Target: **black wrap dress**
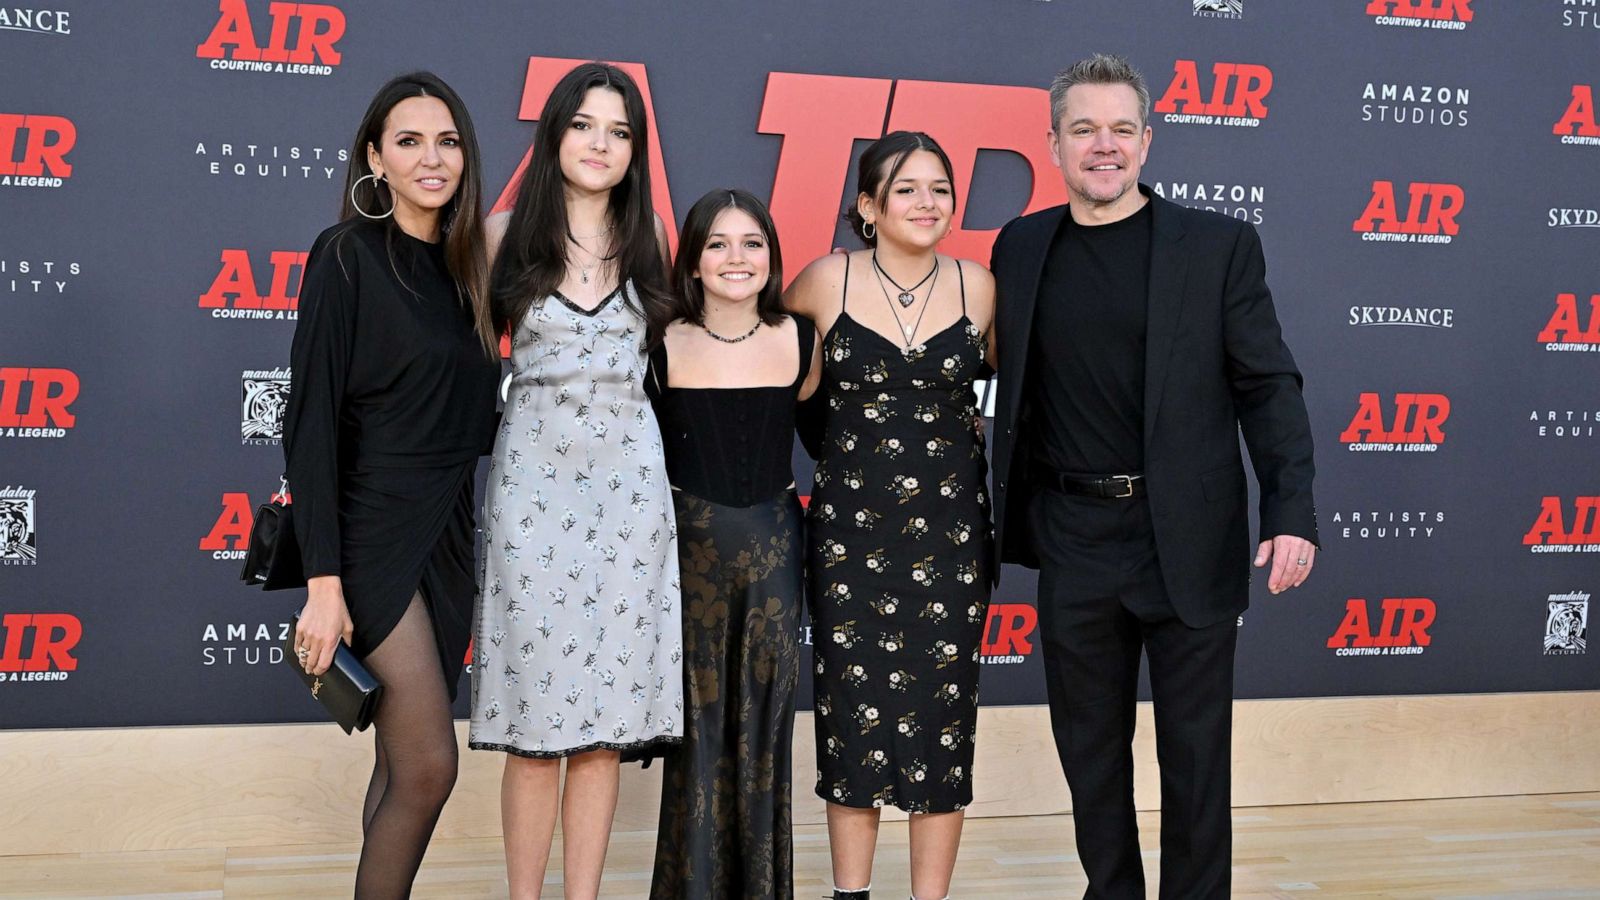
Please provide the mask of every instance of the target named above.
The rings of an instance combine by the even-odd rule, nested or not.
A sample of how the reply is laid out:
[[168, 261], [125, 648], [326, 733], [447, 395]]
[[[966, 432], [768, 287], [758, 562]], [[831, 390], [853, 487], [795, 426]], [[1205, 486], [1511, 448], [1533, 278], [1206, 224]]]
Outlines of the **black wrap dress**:
[[443, 246], [412, 238], [389, 222], [346, 221], [321, 233], [307, 258], [291, 355], [291, 391], [285, 415], [284, 444], [295, 526], [306, 576], [338, 575], [354, 626], [352, 649], [362, 658], [380, 645], [401, 618], [414, 594], [420, 593], [430, 614], [446, 682], [453, 699], [466, 654], [475, 588], [473, 478], [479, 457], [492, 441], [500, 364], [484, 351], [445, 262]]

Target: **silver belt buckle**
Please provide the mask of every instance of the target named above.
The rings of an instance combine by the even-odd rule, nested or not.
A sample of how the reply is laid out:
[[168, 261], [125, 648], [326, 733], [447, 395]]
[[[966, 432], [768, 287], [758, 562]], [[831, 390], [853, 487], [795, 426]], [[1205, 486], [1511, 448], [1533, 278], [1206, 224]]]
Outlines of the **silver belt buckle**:
[[1112, 498], [1117, 499], [1131, 498], [1134, 494], [1133, 487], [1134, 476], [1122, 475], [1111, 476], [1111, 481], [1118, 481], [1122, 482], [1125, 489], [1125, 493], [1112, 494]]

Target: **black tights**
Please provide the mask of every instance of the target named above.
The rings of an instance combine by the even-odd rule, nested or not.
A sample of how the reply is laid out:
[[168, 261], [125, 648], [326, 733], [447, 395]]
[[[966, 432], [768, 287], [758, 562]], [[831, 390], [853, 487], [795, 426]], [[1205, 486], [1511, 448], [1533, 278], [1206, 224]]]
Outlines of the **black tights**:
[[365, 660], [366, 666], [384, 686], [384, 695], [374, 719], [376, 760], [363, 811], [363, 844], [354, 890], [356, 898], [407, 898], [438, 818], [457, 776], [458, 750], [450, 703], [428, 610], [419, 594], [414, 596], [398, 625]]

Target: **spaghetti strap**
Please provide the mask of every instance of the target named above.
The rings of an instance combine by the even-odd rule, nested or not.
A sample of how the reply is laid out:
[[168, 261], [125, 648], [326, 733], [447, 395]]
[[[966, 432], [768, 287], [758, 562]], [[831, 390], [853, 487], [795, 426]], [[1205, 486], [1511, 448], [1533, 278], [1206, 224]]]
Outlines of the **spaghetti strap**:
[[845, 253], [846, 267], [843, 280], [843, 288], [841, 296], [841, 313], [843, 313], [847, 304], [848, 290], [848, 283], [851, 260], [851, 254]]
[[810, 319], [802, 316], [791, 314], [790, 317], [796, 327], [798, 348], [800, 357], [797, 376], [790, 388], [798, 389], [805, 381], [809, 373], [816, 333], [816, 327]]
[[960, 289], [960, 296], [962, 307], [963, 315], [965, 318], [967, 311], [966, 304], [964, 280], [964, 272], [960, 260], [956, 258], [955, 262], [957, 266]]

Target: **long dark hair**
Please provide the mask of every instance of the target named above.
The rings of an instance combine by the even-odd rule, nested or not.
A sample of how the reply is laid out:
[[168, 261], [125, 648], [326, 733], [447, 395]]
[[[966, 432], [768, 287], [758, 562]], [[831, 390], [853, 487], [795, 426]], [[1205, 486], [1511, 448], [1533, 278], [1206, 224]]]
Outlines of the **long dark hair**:
[[[911, 153], [922, 150], [934, 153], [941, 163], [951, 184], [951, 199], [955, 202], [953, 167], [949, 158], [938, 142], [926, 133], [918, 131], [894, 131], [875, 141], [863, 152], [858, 164], [857, 179], [858, 191], [871, 197], [880, 210], [886, 205], [889, 189]], [[852, 201], [845, 212], [845, 219], [850, 222], [854, 234], [870, 247], [876, 247], [876, 230], [873, 236], [867, 236], [863, 228], [865, 221], [859, 210], [859, 203]]]
[[674, 291], [670, 303], [650, 324], [650, 342], [653, 346], [664, 334], [667, 326], [680, 319], [698, 325], [704, 325], [704, 289], [702, 280], [693, 276], [718, 216], [725, 210], [736, 209], [743, 211], [756, 221], [766, 241], [769, 252], [769, 273], [766, 283], [757, 298], [756, 309], [762, 323], [773, 327], [785, 318], [782, 306], [782, 258], [775, 225], [765, 204], [747, 191], [723, 188], [711, 191], [698, 200], [689, 211], [681, 234], [672, 277]]
[[647, 322], [661, 315], [660, 308], [669, 304], [660, 249], [656, 243], [649, 166], [648, 126], [642, 94], [633, 79], [616, 67], [598, 61], [579, 65], [557, 83], [543, 107], [533, 143], [531, 158], [521, 179], [490, 283], [496, 324], [514, 329], [531, 307], [556, 291], [565, 276], [570, 231], [559, 154], [560, 143], [589, 90], [599, 88], [615, 91], [623, 100], [633, 153], [623, 179], [609, 192], [609, 214], [613, 231], [619, 285], [631, 279]]
[[[487, 354], [499, 358], [498, 339], [490, 302], [488, 261], [481, 209], [481, 158], [472, 120], [463, 101], [453, 89], [432, 72], [420, 71], [393, 78], [377, 91], [357, 128], [350, 156], [340, 218], [342, 222], [360, 217], [357, 207], [368, 210], [392, 209], [394, 199], [387, 184], [373, 178], [367, 155], [368, 144], [381, 150], [383, 133], [390, 111], [401, 102], [412, 97], [434, 97], [445, 103], [455, 124], [463, 152], [463, 169], [457, 190], [441, 213], [445, 260], [462, 302], [472, 310], [475, 330]], [[391, 216], [383, 220], [391, 244], [399, 227]]]

